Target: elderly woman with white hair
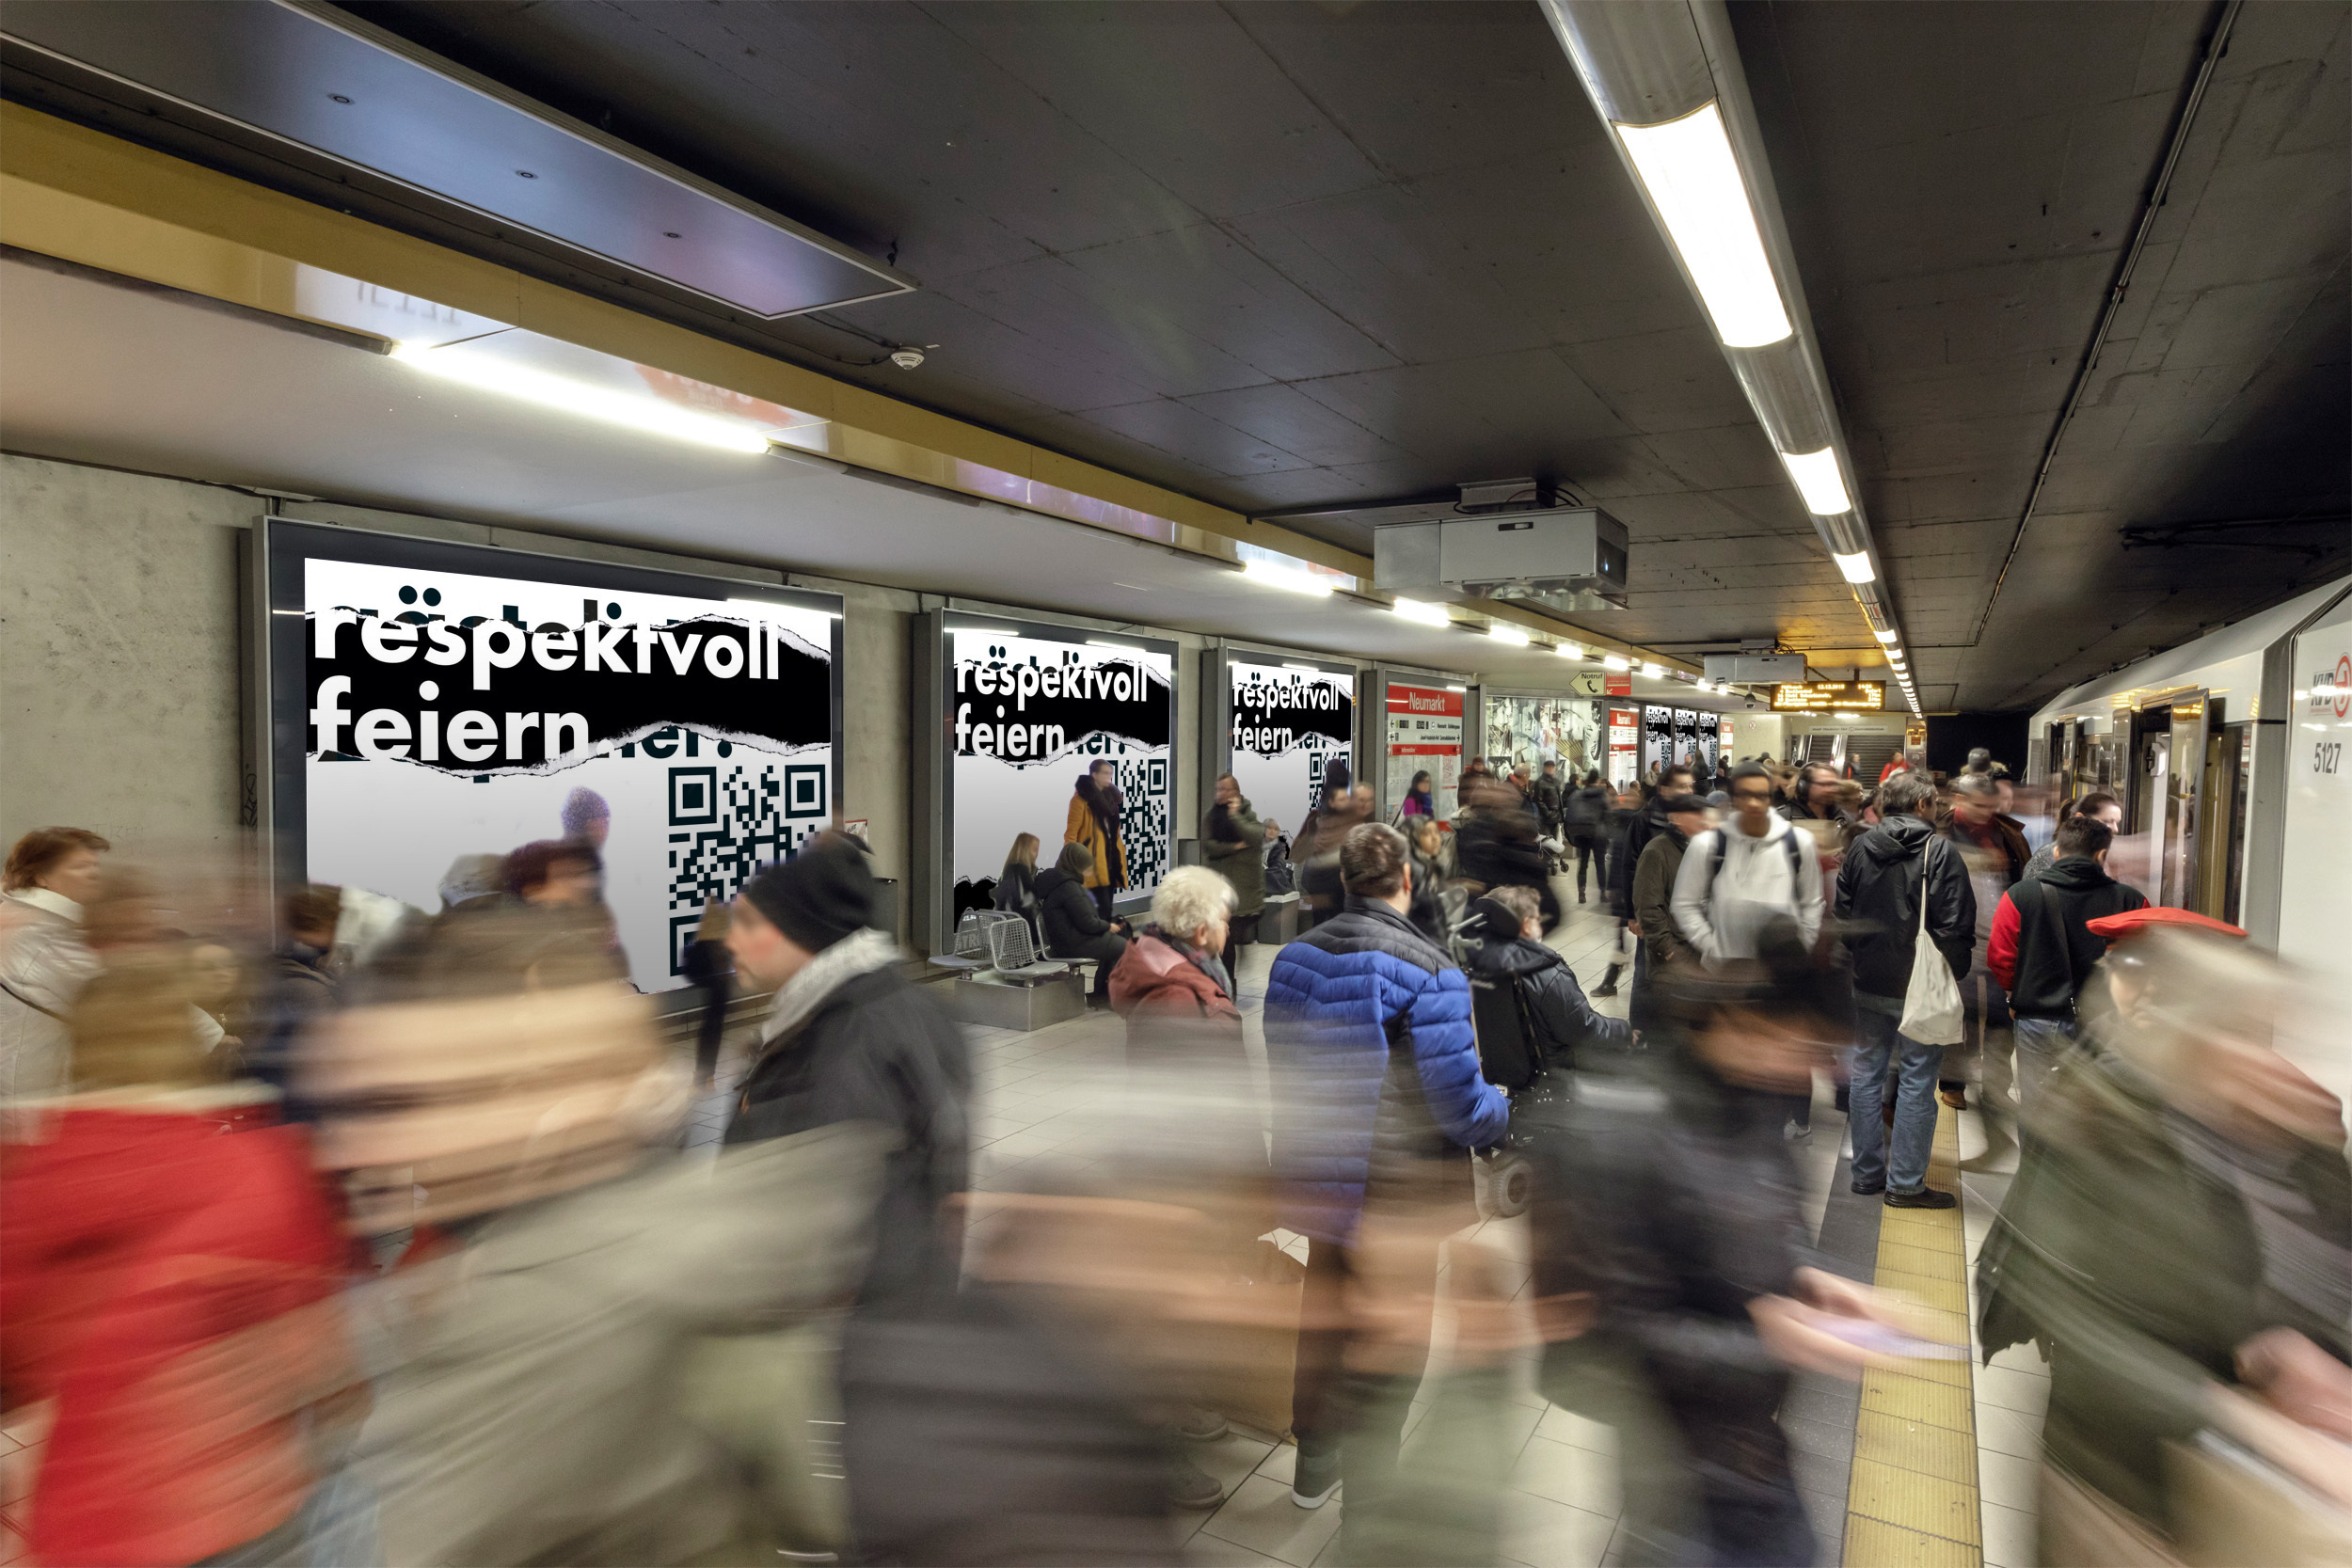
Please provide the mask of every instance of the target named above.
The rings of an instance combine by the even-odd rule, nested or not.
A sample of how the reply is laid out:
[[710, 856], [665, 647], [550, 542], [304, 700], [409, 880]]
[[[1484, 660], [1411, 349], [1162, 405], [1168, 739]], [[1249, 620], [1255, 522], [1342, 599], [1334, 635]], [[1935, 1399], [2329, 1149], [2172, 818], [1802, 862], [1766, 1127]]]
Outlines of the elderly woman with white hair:
[[1232, 975], [1220, 958], [1235, 900], [1234, 889], [1222, 876], [1202, 866], [1185, 866], [1170, 871], [1154, 893], [1150, 920], [1121, 956], [1110, 977], [1111, 1006], [1128, 1021], [1129, 1053], [1213, 1051], [1243, 1056], [1243, 1026]]

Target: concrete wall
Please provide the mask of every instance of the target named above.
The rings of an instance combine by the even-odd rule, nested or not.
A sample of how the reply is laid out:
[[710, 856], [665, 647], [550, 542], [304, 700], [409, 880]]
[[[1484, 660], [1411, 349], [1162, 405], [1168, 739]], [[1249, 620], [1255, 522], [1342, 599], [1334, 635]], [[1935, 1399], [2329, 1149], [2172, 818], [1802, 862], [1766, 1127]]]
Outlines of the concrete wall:
[[0, 455], [0, 841], [48, 823], [87, 827], [140, 857], [230, 849], [240, 844], [239, 536], [263, 503], [233, 490], [20, 456]]
[[[52, 822], [89, 827], [138, 858], [243, 848], [239, 539], [268, 503], [236, 489], [0, 454], [0, 842]], [[559, 536], [323, 502], [285, 504], [281, 515], [294, 519], [834, 592], [844, 595], [844, 816], [867, 818], [878, 875], [906, 879], [910, 763], [907, 621], [917, 601], [913, 594]]]

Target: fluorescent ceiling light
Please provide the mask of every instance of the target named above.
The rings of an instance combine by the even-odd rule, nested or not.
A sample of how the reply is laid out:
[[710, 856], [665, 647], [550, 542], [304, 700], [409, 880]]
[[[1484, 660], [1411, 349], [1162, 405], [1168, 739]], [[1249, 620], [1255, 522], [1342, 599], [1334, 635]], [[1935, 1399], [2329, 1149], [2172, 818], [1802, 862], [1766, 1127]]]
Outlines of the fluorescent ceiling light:
[[1583, 650], [1576, 644], [1565, 641], [1556, 644], [1554, 651], [1560, 657], [1576, 658], [1581, 657]]
[[397, 344], [390, 356], [423, 372], [459, 384], [639, 432], [746, 453], [766, 454], [770, 444], [766, 436], [745, 424], [687, 410], [656, 398], [631, 395], [543, 372], [485, 354]]
[[1493, 641], [1518, 646], [1527, 646], [1531, 644], [1532, 639], [1526, 631], [1505, 623], [1496, 622], [1489, 625], [1486, 635]]
[[1853, 584], [1867, 584], [1877, 579], [1867, 550], [1849, 554], [1833, 553], [1832, 557], [1845, 579]]
[[1654, 662], [1645, 662], [1641, 667], [1641, 672], [1645, 677], [1655, 680], [1664, 678], [1666, 673], [1661, 666]]
[[1451, 617], [1443, 605], [1398, 597], [1390, 608], [1393, 614], [1416, 623], [1438, 626], [1451, 625]]
[[1681, 119], [1657, 126], [1615, 126], [1631, 161], [1696, 288], [1721, 341], [1728, 347], [1754, 349], [1788, 338], [1791, 328], [1718, 106], [1711, 102]]
[[950, 635], [961, 635], [965, 634], [1013, 637], [1021, 635], [1018, 631], [1011, 628], [981, 626], [955, 626], [946, 628]]
[[1899, 640], [1899, 633], [1896, 630], [1890, 629], [1874, 633], [1875, 639], [1883, 643], [1892, 643]]
[[1245, 577], [1263, 585], [1312, 596], [1328, 596], [1333, 591], [1330, 583], [1313, 573], [1254, 560], [1245, 563], [1243, 570]]
[[1461, 685], [1448, 685], [1445, 689], [1454, 692], [1466, 692], [1466, 687]]
[[1605, 655], [1602, 661], [1606, 669], [1614, 672], [1626, 672], [1630, 670], [1631, 665], [1629, 660], [1615, 655]]
[[1818, 515], [1834, 516], [1851, 510], [1851, 502], [1843, 482], [1835, 449], [1833, 445], [1813, 452], [1801, 454], [1778, 453], [1809, 511]]

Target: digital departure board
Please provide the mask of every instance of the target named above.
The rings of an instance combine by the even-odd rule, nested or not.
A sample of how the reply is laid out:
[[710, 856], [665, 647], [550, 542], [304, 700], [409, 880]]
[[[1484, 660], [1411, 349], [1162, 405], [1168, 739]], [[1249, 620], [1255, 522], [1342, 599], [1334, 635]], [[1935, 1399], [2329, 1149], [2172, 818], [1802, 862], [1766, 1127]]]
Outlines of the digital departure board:
[[1773, 689], [1772, 708], [1777, 711], [1817, 709], [1880, 710], [1884, 705], [1884, 682], [1854, 681], [1838, 683], [1827, 682], [1780, 684]]

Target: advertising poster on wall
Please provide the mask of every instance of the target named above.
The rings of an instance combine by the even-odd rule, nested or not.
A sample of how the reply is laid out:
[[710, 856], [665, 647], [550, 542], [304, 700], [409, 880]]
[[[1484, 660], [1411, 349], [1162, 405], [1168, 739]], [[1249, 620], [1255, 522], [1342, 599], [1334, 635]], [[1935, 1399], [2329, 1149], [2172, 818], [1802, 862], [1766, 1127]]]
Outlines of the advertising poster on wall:
[[1641, 714], [1639, 709], [1611, 706], [1608, 710], [1608, 778], [1613, 786], [1623, 788], [1637, 783], [1641, 773], [1639, 752], [1641, 735]]
[[1401, 803], [1416, 772], [1429, 771], [1439, 817], [1450, 818], [1457, 808], [1464, 737], [1464, 692], [1447, 689], [1391, 683], [1388, 689], [1388, 758], [1385, 797], [1391, 812]]
[[1355, 719], [1353, 674], [1298, 666], [1248, 662], [1237, 656], [1230, 660], [1231, 699], [1230, 768], [1259, 818], [1278, 821], [1285, 833], [1295, 833], [1321, 794], [1326, 769], [1334, 760], [1351, 766]]
[[1697, 718], [1698, 749], [1710, 775], [1719, 771], [1724, 756], [1721, 749], [1720, 716], [1712, 712], [1701, 711]]
[[1695, 761], [1698, 752], [1698, 714], [1696, 710], [1677, 708], [1674, 710], [1674, 736], [1671, 753], [1674, 761], [1690, 765]]
[[791, 854], [834, 818], [837, 597], [328, 529], [274, 525], [270, 536], [272, 667], [278, 720], [273, 805], [292, 876], [372, 891], [437, 913], [443, 882], [461, 856], [502, 855], [528, 842], [580, 836], [600, 846], [604, 892], [634, 982], [648, 992], [679, 985], [682, 951], [709, 902], [729, 900], [753, 871]]
[[1596, 703], [1584, 697], [1487, 696], [1486, 702], [1486, 756], [1500, 771], [1523, 764], [1534, 776], [1545, 762], [1557, 763], [1563, 774], [1581, 778], [1587, 769], [1601, 767], [1602, 741]]
[[952, 873], [960, 907], [972, 901], [977, 885], [996, 879], [1019, 833], [1040, 838], [1040, 869], [1050, 867], [1060, 850], [1079, 782], [1098, 759], [1112, 763], [1119, 800], [1115, 804], [1126, 865], [1124, 898], [1150, 894], [1172, 864], [1173, 647], [1087, 642], [1082, 630], [1058, 639], [1048, 628], [949, 627], [947, 698], [952, 746]]
[[1646, 783], [1674, 757], [1674, 711], [1669, 707], [1645, 705], [1641, 711], [1643, 716], [1640, 764], [1642, 779]]

